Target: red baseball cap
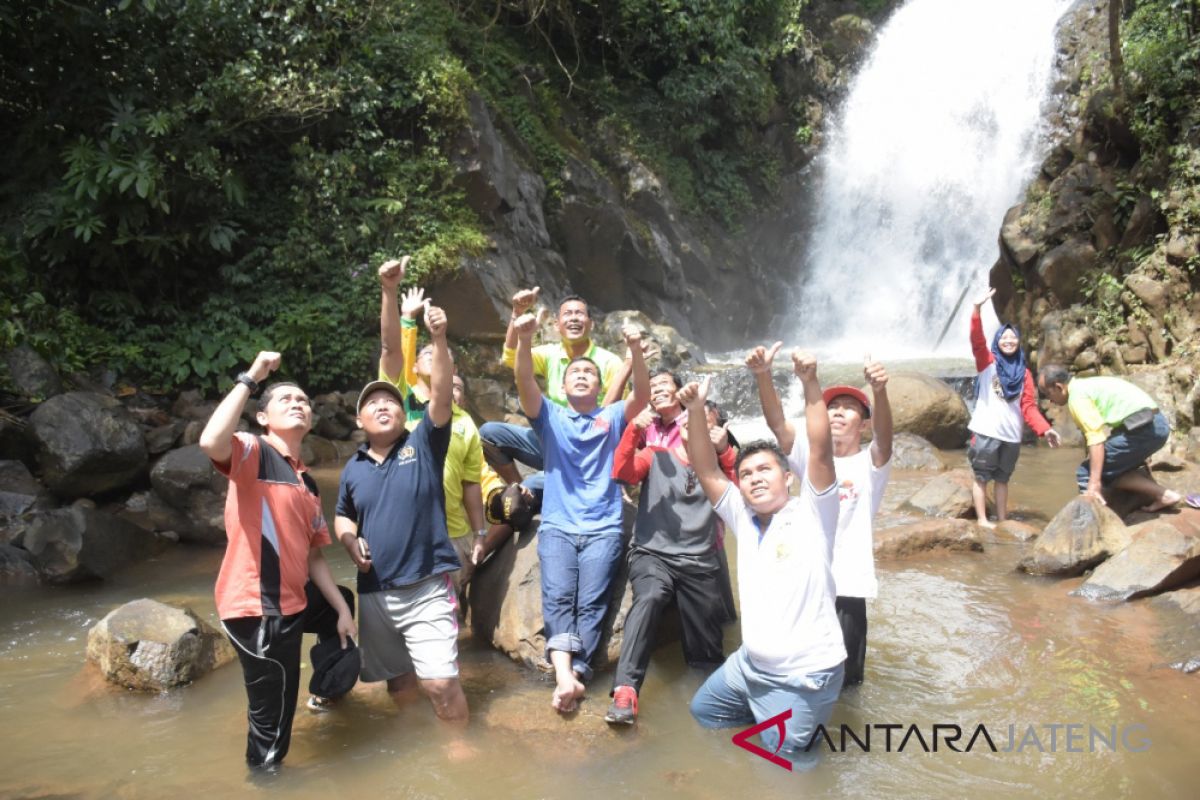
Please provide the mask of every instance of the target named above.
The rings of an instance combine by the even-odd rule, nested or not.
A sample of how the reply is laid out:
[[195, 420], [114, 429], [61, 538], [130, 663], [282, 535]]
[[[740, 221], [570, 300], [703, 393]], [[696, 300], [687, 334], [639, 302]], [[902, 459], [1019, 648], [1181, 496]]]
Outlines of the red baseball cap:
[[849, 386], [832, 386], [823, 391], [823, 401], [828, 404], [835, 398], [841, 396], [848, 396], [858, 401], [863, 406], [864, 410], [863, 419], [869, 419], [871, 415], [871, 409], [869, 401], [865, 393], [859, 389]]

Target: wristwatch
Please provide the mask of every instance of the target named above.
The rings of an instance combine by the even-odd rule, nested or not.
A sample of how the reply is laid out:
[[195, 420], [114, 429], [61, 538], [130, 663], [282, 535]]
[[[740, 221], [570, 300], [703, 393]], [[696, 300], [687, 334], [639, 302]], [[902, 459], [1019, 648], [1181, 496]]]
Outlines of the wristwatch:
[[485, 537], [488, 533], [487, 529], [479, 529], [476, 533], [477, 538], [478, 537]]
[[236, 376], [235, 381], [244, 385], [248, 388], [251, 395], [257, 394], [260, 385], [246, 372], [241, 372]]

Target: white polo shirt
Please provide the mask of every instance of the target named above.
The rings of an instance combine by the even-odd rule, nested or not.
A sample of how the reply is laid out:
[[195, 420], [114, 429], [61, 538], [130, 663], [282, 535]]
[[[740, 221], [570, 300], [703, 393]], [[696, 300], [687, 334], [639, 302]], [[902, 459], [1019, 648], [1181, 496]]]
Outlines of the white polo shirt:
[[[873, 552], [873, 520], [881, 504], [890, 474], [891, 461], [880, 467], [874, 467], [869, 445], [852, 456], [834, 458], [840, 504], [838, 527], [833, 555], [832, 566], [836, 596], [874, 598], [879, 594]], [[802, 432], [797, 434], [791, 452], [788, 456], [789, 466], [796, 475], [804, 475], [808, 456], [807, 441]]]
[[738, 539], [738, 578], [744, 646], [755, 668], [778, 675], [798, 675], [834, 668], [847, 658], [842, 634], [836, 615], [834, 585], [830, 567], [839, 509], [838, 493], [835, 486], [818, 495], [805, 478], [800, 497], [790, 499], [761, 533], [755, 514], [746, 504], [739, 489], [731, 483], [714, 509]]

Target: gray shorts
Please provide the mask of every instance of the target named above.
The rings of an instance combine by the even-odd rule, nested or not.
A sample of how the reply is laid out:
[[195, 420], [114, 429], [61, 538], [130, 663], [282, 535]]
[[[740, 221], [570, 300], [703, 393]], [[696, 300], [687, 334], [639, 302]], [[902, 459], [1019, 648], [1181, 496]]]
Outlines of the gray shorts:
[[976, 432], [968, 449], [968, 459], [976, 479], [982, 482], [995, 481], [1001, 483], [1009, 483], [1020, 453], [1020, 443], [1005, 442]]
[[368, 682], [382, 681], [415, 671], [418, 679], [442, 679], [458, 677], [457, 652], [458, 621], [457, 614], [457, 596], [448, 574], [439, 574], [409, 586], [361, 594], [359, 625], [362, 655], [361, 680]]

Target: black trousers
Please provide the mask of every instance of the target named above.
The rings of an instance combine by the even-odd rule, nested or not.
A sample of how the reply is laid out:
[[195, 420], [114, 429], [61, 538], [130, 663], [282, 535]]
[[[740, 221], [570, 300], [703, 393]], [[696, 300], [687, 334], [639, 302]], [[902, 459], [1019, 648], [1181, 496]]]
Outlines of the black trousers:
[[646, 551], [632, 550], [629, 556], [629, 574], [633, 595], [633, 602], [625, 622], [621, 651], [614, 679], [614, 686], [629, 685], [640, 691], [655, 643], [654, 639], [663, 612], [674, 598], [677, 604], [681, 622], [683, 651], [686, 662], [695, 667], [712, 668], [724, 661], [722, 628], [726, 611], [720, 585], [720, 572], [702, 573], [685, 572], [674, 567], [667, 561]]
[[860, 684], [863, 682], [868, 630], [865, 599], [860, 597], [847, 597], [837, 596], [835, 603], [835, 608], [842, 631], [847, 656], [843, 686]]
[[[256, 767], [280, 764], [289, 750], [291, 731], [299, 691], [301, 646], [303, 633], [317, 633], [318, 642], [336, 634], [337, 613], [310, 581], [306, 586], [308, 604], [304, 612], [286, 616], [247, 617], [221, 620], [226, 633], [236, 650], [242, 667], [248, 703], [247, 763]], [[353, 613], [354, 597], [346, 587], [338, 586], [339, 590]]]

